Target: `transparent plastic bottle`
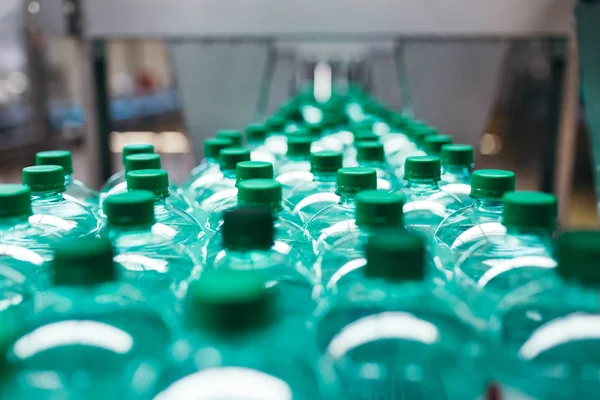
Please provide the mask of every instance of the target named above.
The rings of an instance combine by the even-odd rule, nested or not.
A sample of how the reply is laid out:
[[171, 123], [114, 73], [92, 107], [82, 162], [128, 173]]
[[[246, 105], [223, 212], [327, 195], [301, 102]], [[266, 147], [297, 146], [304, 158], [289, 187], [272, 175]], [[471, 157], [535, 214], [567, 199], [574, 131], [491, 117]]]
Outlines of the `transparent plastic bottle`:
[[273, 115], [265, 123], [268, 133], [265, 143], [266, 149], [277, 158], [284, 158], [287, 151], [287, 143], [286, 128], [287, 122], [285, 118], [279, 115]]
[[465, 251], [456, 264], [454, 278], [457, 285], [472, 291], [482, 291], [495, 296], [503, 296], [519, 287], [550, 273], [557, 266], [553, 256], [552, 237], [556, 228], [557, 208], [557, 198], [550, 194], [538, 192], [511, 192], [504, 195], [502, 224], [506, 227], [506, 234], [486, 236]]
[[189, 177], [181, 188], [183, 195], [191, 202], [196, 198], [199, 192], [203, 191], [206, 186], [214, 182], [219, 181], [222, 177], [219, 166], [219, 154], [222, 149], [232, 147], [232, 141], [225, 139], [209, 138], [204, 141], [204, 158], [199, 165], [192, 169]]
[[158, 223], [163, 235], [170, 236], [177, 242], [185, 245], [195, 254], [202, 246], [206, 238], [206, 234], [195, 218], [179, 207], [171, 203], [168, 175], [166, 171], [158, 169], [140, 170], [127, 173], [127, 184], [129, 190], [145, 190], [150, 191], [155, 195], [154, 212], [155, 221]]
[[[128, 155], [125, 159], [125, 169], [126, 173], [138, 170], [155, 169], [162, 169], [160, 155], [152, 153]], [[172, 185], [169, 187], [171, 196], [170, 200], [173, 205], [192, 213], [192, 208], [190, 203], [178, 192], [177, 188]], [[106, 194], [100, 203], [100, 209], [99, 213], [102, 218], [106, 218], [103, 212], [103, 204], [108, 196], [119, 193], [123, 193], [127, 191], [127, 182], [125, 181], [116, 185], [110, 190]]]
[[461, 209], [450, 215], [440, 223], [434, 234], [434, 241], [435, 249], [433, 253], [436, 266], [443, 271], [450, 277], [453, 271], [454, 265], [465, 251], [483, 238], [495, 235], [503, 235], [506, 231], [505, 227], [501, 224], [503, 208], [502, 201], [502, 195], [515, 190], [515, 176], [513, 172], [502, 170], [478, 170], [473, 173], [470, 195], [473, 200], [473, 205]]
[[331, 204], [315, 214], [305, 225], [305, 236], [311, 239], [316, 247], [322, 235], [327, 237], [331, 231], [343, 230], [354, 223], [355, 213], [355, 200], [356, 194], [362, 191], [377, 189], [377, 175], [375, 170], [371, 168], [367, 168], [352, 167], [338, 169], [336, 183], [336, 195], [340, 198], [336, 204]]
[[212, 215], [214, 211], [223, 204], [233, 204], [237, 202], [237, 197], [238, 191], [237, 186], [239, 182], [252, 179], [273, 179], [274, 175], [273, 165], [271, 163], [255, 161], [243, 161], [236, 164], [235, 176], [236, 182], [233, 186], [216, 192], [212, 195], [204, 200], [202, 204], [202, 211], [208, 215]]
[[357, 278], [362, 276], [361, 269], [364, 265], [364, 248], [369, 237], [373, 235], [398, 232], [404, 230], [402, 215], [403, 198], [401, 195], [384, 191], [364, 191], [356, 195], [356, 209], [353, 218], [339, 223], [324, 231], [316, 243], [319, 256], [313, 266], [313, 275], [317, 277], [320, 284], [319, 289], [320, 293], [340, 293], [347, 289]]
[[448, 145], [452, 144], [452, 137], [448, 135], [443, 135], [430, 135], [425, 137], [423, 144], [423, 148], [426, 153], [431, 156], [441, 157], [441, 153], [443, 145]]
[[362, 141], [355, 144], [357, 152], [357, 162], [359, 167], [369, 168], [373, 168], [376, 170], [378, 178], [377, 187], [381, 190], [395, 190], [400, 188], [400, 183], [393, 170], [386, 161], [383, 143], [373, 141], [367, 142]]
[[232, 147], [236, 147], [238, 148], [243, 147], [243, 137], [242, 133], [238, 130], [227, 129], [223, 129], [218, 131], [216, 135], [216, 139], [223, 139], [228, 140], [232, 143]]
[[219, 172], [220, 179], [214, 181], [204, 186], [202, 190], [196, 191], [196, 196], [193, 200], [194, 209], [199, 209], [200, 213], [207, 217], [212, 210], [211, 206], [214, 205], [214, 201], [209, 201], [208, 204], [204, 204], [206, 200], [218, 193], [225, 190], [230, 190], [235, 187], [236, 181], [236, 165], [241, 162], [250, 161], [251, 153], [249, 149], [234, 147], [222, 149], [219, 155]]
[[174, 304], [183, 298], [191, 281], [198, 278], [201, 271], [200, 262], [188, 247], [189, 240], [180, 236], [169, 234], [171, 228], [155, 221], [154, 214], [155, 195], [147, 191], [132, 190], [125, 193], [109, 196], [105, 203], [105, 211], [107, 216], [106, 235], [114, 246], [116, 254], [114, 259], [122, 269], [120, 274], [122, 279], [142, 289], [147, 296], [169, 304]]
[[[143, 154], [154, 153], [154, 146], [151, 144], [130, 144], [124, 146], [122, 150], [122, 161], [125, 166], [125, 160], [127, 156], [135, 154]], [[121, 170], [110, 177], [100, 190], [100, 203], [106, 197], [108, 192], [115, 186], [121, 183], [126, 181], [126, 170]]]
[[237, 198], [220, 204], [213, 212], [207, 225], [207, 230], [214, 235], [212, 240], [217, 240], [222, 235], [223, 215], [225, 211], [235, 208], [264, 208], [269, 210], [274, 217], [274, 225], [276, 232], [275, 240], [289, 245], [302, 254], [304, 265], [310, 265], [314, 260], [314, 255], [311, 244], [305, 237], [298, 216], [292, 213], [290, 204], [282, 198], [282, 189], [280, 184], [274, 180], [264, 179], [251, 179], [239, 182], [237, 186], [238, 192]]
[[276, 180], [289, 190], [298, 184], [308, 182], [312, 180], [310, 160], [311, 146], [314, 139], [308, 136], [290, 136], [287, 141], [287, 147], [286, 160], [280, 164]]
[[26, 316], [32, 313], [32, 294], [37, 290], [44, 290], [50, 281], [46, 261], [52, 257], [50, 245], [57, 238], [45, 237], [43, 227], [31, 225], [28, 220], [32, 213], [29, 189], [25, 186], [10, 184], [0, 185], [0, 310], [19, 309]]
[[459, 200], [451, 194], [440, 189], [439, 184], [441, 173], [440, 158], [433, 156], [415, 156], [406, 159], [405, 168], [405, 175], [406, 185], [401, 191], [405, 194], [404, 219], [407, 229], [424, 234], [427, 238], [431, 238], [438, 225], [451, 213], [463, 207]]
[[270, 284], [279, 285], [285, 296], [278, 304], [282, 317], [300, 318], [302, 321], [312, 313], [316, 304], [313, 299], [315, 280], [311, 274], [307, 262], [313, 261], [306, 258], [298, 249], [305, 241], [300, 237], [301, 243], [278, 240], [272, 214], [268, 209], [260, 208], [238, 208], [224, 213], [221, 233], [207, 241], [207, 246], [205, 268], [212, 269], [226, 269], [236, 271], [258, 270], [263, 272]]
[[470, 198], [471, 186], [471, 172], [473, 168], [473, 147], [469, 145], [450, 144], [442, 146], [441, 153], [441, 157], [442, 173], [439, 185], [443, 190], [452, 194], [456, 197], [466, 206], [472, 205], [472, 199]]
[[23, 168], [22, 179], [24, 185], [29, 187], [31, 194], [31, 203], [33, 214], [29, 219], [29, 224], [38, 226], [44, 237], [51, 237], [64, 240], [96, 235], [100, 227], [100, 222], [90, 208], [63, 196], [65, 189], [64, 169], [60, 166], [48, 165], [46, 166], [35, 166]]
[[421, 235], [401, 232], [393, 234], [374, 235], [370, 237], [365, 248], [366, 260], [361, 259], [360, 277], [341, 295], [329, 296], [320, 303], [312, 323], [315, 328], [319, 350], [332, 358], [345, 392], [342, 398], [361, 399], [462, 399], [475, 398], [481, 393], [486, 377], [479, 372], [486, 351], [485, 346], [492, 329], [486, 322], [472, 315], [467, 305], [441, 287], [432, 285], [426, 277], [426, 258], [425, 243]]
[[156, 311], [161, 309], [157, 304], [150, 303], [136, 287], [117, 281], [117, 269], [113, 261], [113, 250], [108, 239], [89, 238], [63, 242], [54, 248], [55, 257], [52, 263], [53, 275], [53, 288], [36, 296], [36, 313], [27, 320], [24, 330], [9, 346], [2, 361], [15, 368], [37, 374], [39, 378], [46, 377], [47, 388], [51, 390], [63, 386], [71, 398], [91, 399], [114, 398], [125, 398], [135, 376], [135, 364], [152, 357], [168, 344], [177, 325], [166, 310], [164, 315]]
[[342, 164], [343, 156], [341, 152], [323, 151], [311, 153], [310, 158], [311, 172], [312, 178], [310, 182], [305, 182], [295, 186], [290, 190], [288, 199], [294, 207], [294, 213], [299, 216], [303, 224], [307, 223], [319, 212], [328, 206], [339, 202], [339, 197], [336, 193], [337, 179], [337, 171], [342, 168]]
[[275, 168], [276, 160], [275, 156], [265, 148], [265, 142], [268, 132], [266, 126], [263, 124], [251, 124], [246, 127], [246, 141], [251, 152], [251, 161], [259, 161], [271, 163]]
[[530, 384], [537, 386], [544, 384], [544, 378], [551, 377], [555, 380], [561, 379], [559, 388], [567, 388], [567, 396], [563, 398], [592, 399], [596, 397], [599, 383], [597, 372], [600, 364], [598, 336], [596, 327], [599, 317], [600, 303], [598, 293], [600, 277], [597, 266], [600, 261], [600, 237], [598, 232], [567, 232], [558, 237], [556, 249], [558, 264], [556, 269], [557, 275], [551, 274], [520, 287], [505, 297], [498, 305], [496, 312], [502, 322], [504, 351], [516, 355], [527, 363], [528, 369], [541, 368], [545, 373], [543, 377], [530, 375]]
[[267, 289], [266, 282], [257, 271], [230, 271], [222, 270], [208, 273], [191, 286], [188, 298], [188, 312], [186, 320], [189, 329], [187, 334], [173, 344], [162, 373], [156, 383], [152, 386], [153, 398], [163, 400], [187, 399], [192, 393], [195, 398], [217, 399], [304, 400], [335, 400], [340, 398], [337, 392], [338, 385], [330, 364], [318, 355], [313, 342], [303, 330], [285, 320], [281, 320], [276, 308], [277, 296], [284, 296], [277, 285]]
[[56, 150], [54, 151], [50, 151], [38, 152], [36, 155], [36, 165], [58, 165], [62, 167], [65, 173], [65, 182], [66, 190], [64, 194], [80, 202], [85, 204], [94, 209], [98, 208], [99, 195], [98, 192], [92, 189], [80, 181], [73, 179], [73, 165], [71, 152], [62, 150]]

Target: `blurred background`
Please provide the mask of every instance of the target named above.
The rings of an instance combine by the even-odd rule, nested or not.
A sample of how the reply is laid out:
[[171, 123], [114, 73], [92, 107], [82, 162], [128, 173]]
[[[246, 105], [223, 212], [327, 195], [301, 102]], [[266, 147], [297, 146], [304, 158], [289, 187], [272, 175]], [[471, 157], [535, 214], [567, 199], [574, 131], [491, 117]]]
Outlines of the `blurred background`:
[[0, 5], [0, 181], [20, 181], [20, 168], [32, 164], [35, 151], [64, 147], [74, 152], [75, 177], [97, 187], [119, 166], [122, 145], [135, 142], [152, 142], [163, 156], [163, 162], [175, 181], [181, 182], [202, 155], [202, 141], [221, 128], [242, 128], [250, 122], [262, 120], [297, 89], [312, 80], [325, 97], [329, 86], [357, 81], [390, 107], [434, 124], [441, 132], [453, 135], [456, 141], [475, 145], [477, 168], [499, 167], [516, 171], [518, 187], [553, 191], [560, 197], [562, 226], [593, 226], [597, 225], [596, 166], [593, 143], [595, 70], [593, 37], [600, 18], [595, 1], [555, 0], [511, 0], [476, 2], [465, 0], [412, 1], [408, 0], [341, 1], [141, 0], [1, 0]]

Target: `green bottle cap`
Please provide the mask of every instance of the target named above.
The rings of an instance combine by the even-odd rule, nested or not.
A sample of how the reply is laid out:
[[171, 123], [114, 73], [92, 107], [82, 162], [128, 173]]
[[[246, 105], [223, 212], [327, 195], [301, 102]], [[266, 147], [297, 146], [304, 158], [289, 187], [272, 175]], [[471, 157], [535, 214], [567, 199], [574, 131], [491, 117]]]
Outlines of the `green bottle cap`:
[[357, 155], [356, 157], [358, 162], [384, 162], [385, 158], [384, 147], [382, 143], [378, 142], [356, 142], [355, 145], [357, 151]]
[[565, 281], [574, 280], [582, 285], [594, 288], [600, 287], [600, 246], [600, 232], [596, 231], [573, 231], [562, 233], [558, 238], [556, 245], [556, 252], [558, 265], [557, 270], [558, 273]]
[[354, 195], [359, 192], [367, 190], [373, 190], [377, 189], [377, 177], [376, 170], [371, 168], [352, 167], [348, 168], [342, 168], [337, 171], [337, 195]]
[[342, 168], [343, 164], [343, 156], [342, 152], [326, 151], [320, 151], [310, 153], [311, 173], [333, 173], [337, 171]]
[[231, 171], [236, 170], [236, 165], [240, 162], [246, 161], [250, 161], [250, 157], [251, 153], [249, 149], [234, 147], [230, 148], [226, 148], [220, 151], [219, 156], [219, 163], [221, 171]]
[[458, 166], [468, 168], [472, 166], [474, 159], [474, 152], [473, 147], [469, 145], [457, 144], [448, 144], [442, 146], [441, 151], [441, 162], [442, 166]]
[[140, 170], [128, 172], [126, 175], [127, 186], [129, 190], [144, 190], [151, 191], [156, 196], [160, 198], [162, 197], [169, 196], [169, 181], [167, 171], [160, 169], [147, 169], [145, 170]]
[[440, 180], [441, 172], [441, 166], [440, 159], [435, 156], [413, 156], [407, 158], [405, 162], [405, 170], [404, 172], [406, 180]]
[[26, 186], [15, 184], [2, 184], [0, 187], [0, 218], [8, 218], [26, 216], [32, 215], [31, 198], [31, 194], [30, 189]]
[[160, 169], [162, 168], [160, 155], [154, 153], [150, 154], [136, 154], [125, 157], [125, 171], [128, 172], [144, 169]]
[[215, 160], [219, 158], [220, 151], [226, 148], [232, 147], [233, 145], [231, 141], [227, 139], [221, 138], [209, 138], [204, 141], [204, 158], [211, 159]]
[[216, 138], [221, 139], [219, 138], [225, 139], [231, 141], [232, 145], [233, 146], [237, 147], [241, 147], [243, 144], [243, 137], [242, 133], [238, 130], [235, 130], [228, 129], [224, 130], [217, 131]]
[[22, 183], [30, 188], [31, 192], [61, 192], [65, 190], [65, 175], [62, 166], [50, 165], [45, 166], [35, 166], [27, 167], [22, 170]]
[[268, 131], [266, 126], [263, 124], [251, 124], [246, 127], [246, 137], [248, 142], [264, 141], [267, 136]]
[[376, 227], [377, 228], [382, 227], [403, 229], [403, 212], [404, 198], [402, 195], [385, 191], [369, 190], [357, 194], [356, 199], [356, 224], [359, 226]]
[[286, 121], [283, 117], [276, 115], [275, 115], [271, 117], [266, 121], [266, 126], [269, 132], [269, 133], [282, 132], [283, 132], [284, 129], [286, 125]]
[[274, 176], [274, 171], [273, 166], [270, 162], [252, 161], [245, 161], [239, 162], [236, 166], [236, 182], [239, 182], [251, 179], [266, 179], [271, 180]]
[[419, 146], [423, 146], [426, 138], [430, 136], [439, 134], [435, 128], [428, 126], [423, 125], [416, 123], [411, 128], [409, 131], [409, 134]]
[[122, 150], [122, 159], [124, 163], [127, 156], [135, 154], [141, 154], [154, 153], [155, 151], [153, 144], [130, 144], [124, 146]]
[[100, 284], [116, 280], [116, 269], [113, 261], [114, 253], [111, 243], [107, 238], [81, 238], [73, 240], [63, 241], [54, 246], [54, 258], [52, 264], [54, 274], [53, 279], [56, 286], [90, 285]]
[[515, 190], [515, 175], [513, 172], [504, 170], [478, 170], [473, 172], [471, 186], [471, 191], [470, 196], [474, 198], [493, 199], [501, 199], [504, 194]]
[[276, 318], [274, 299], [274, 288], [267, 288], [265, 279], [260, 271], [240, 270], [235, 271], [223, 269], [221, 270], [208, 270], [203, 273], [202, 277], [191, 284], [186, 299], [186, 314], [188, 318], [186, 322], [188, 326], [215, 334], [246, 334], [249, 330], [263, 327], [270, 324]]
[[428, 154], [436, 156], [440, 156], [442, 147], [446, 145], [452, 144], [452, 140], [451, 136], [447, 135], [431, 135], [426, 137], [425, 136], [424, 145], [424, 149]]
[[326, 112], [327, 113], [323, 113], [321, 124], [322, 129], [326, 130], [330, 130], [335, 128], [341, 122], [340, 119], [341, 119], [336, 113]]
[[354, 135], [355, 135], [359, 134], [363, 132], [368, 133], [372, 133], [373, 127], [375, 120], [372, 118], [366, 118], [352, 124], [351, 130]]
[[551, 194], [539, 192], [520, 191], [507, 193], [502, 197], [503, 207], [503, 224], [508, 228], [527, 229], [539, 229], [553, 231], [556, 229], [556, 221], [558, 209], [556, 197]]
[[266, 250], [271, 248], [274, 244], [274, 238], [275, 232], [273, 216], [269, 210], [262, 208], [240, 208], [226, 211], [223, 216], [222, 235], [223, 243], [223, 247], [230, 250], [244, 251], [251, 250]]
[[403, 130], [409, 128], [411, 124], [412, 123], [410, 118], [404, 115], [399, 113], [394, 113], [396, 114], [391, 115], [390, 119], [391, 125], [397, 129], [399, 129]]
[[125, 226], [149, 225], [155, 223], [154, 208], [155, 195], [152, 192], [144, 190], [130, 190], [129, 192], [114, 194], [107, 197], [103, 205], [107, 220], [109, 226]]
[[57, 165], [62, 167], [66, 175], [71, 175], [73, 172], [72, 157], [71, 152], [63, 150], [56, 150], [54, 151], [48, 151], [38, 152], [36, 155], [36, 165]]
[[303, 132], [314, 140], [319, 138], [320, 137], [322, 132], [322, 128], [320, 123], [305, 123], [303, 127]]
[[313, 138], [309, 136], [292, 136], [288, 137], [287, 144], [287, 156], [290, 157], [304, 158], [308, 159], [310, 155], [311, 147]]
[[365, 142], [378, 142], [379, 140], [379, 136], [370, 131], [360, 131], [354, 134], [354, 145], [357, 146], [357, 144]]
[[280, 183], [274, 180], [266, 179], [252, 179], [240, 182], [237, 184], [238, 192], [238, 203], [245, 207], [262, 207], [276, 211], [280, 210], [282, 206], [282, 189]]
[[420, 235], [407, 232], [397, 232], [399, 233], [375, 235], [369, 237], [366, 247], [365, 252], [367, 263], [364, 269], [365, 275], [371, 278], [380, 278], [392, 281], [418, 281], [423, 280], [425, 276], [426, 246], [424, 238]]

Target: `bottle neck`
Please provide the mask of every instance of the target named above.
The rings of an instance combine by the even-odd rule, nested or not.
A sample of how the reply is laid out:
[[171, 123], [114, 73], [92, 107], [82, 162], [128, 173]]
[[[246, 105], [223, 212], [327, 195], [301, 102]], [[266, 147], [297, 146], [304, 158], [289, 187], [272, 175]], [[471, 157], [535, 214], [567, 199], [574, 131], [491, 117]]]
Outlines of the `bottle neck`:
[[444, 174], [448, 174], [462, 177], [466, 177], [470, 176], [471, 172], [470, 168], [468, 166], [460, 165], [444, 165], [442, 168]]
[[418, 180], [413, 179], [409, 179], [406, 186], [409, 188], [419, 190], [437, 190], [439, 189], [438, 180], [436, 179]]
[[532, 228], [526, 227], [528, 228], [513, 226], [507, 226], [507, 234], [513, 236], [528, 236], [535, 237], [539, 239], [545, 243], [551, 243], [552, 239], [553, 231], [547, 229], [541, 228]]
[[61, 191], [49, 191], [45, 192], [32, 192], [31, 195], [31, 199], [32, 203], [38, 201], [62, 201], [63, 199], [63, 192]]
[[503, 208], [502, 199], [474, 198], [473, 199], [473, 207], [479, 210], [491, 212], [502, 213]]
[[313, 172], [313, 181], [318, 182], [335, 182], [337, 178], [337, 172]]
[[349, 195], [351, 194], [338, 194], [339, 196], [339, 204], [346, 206], [354, 206], [355, 204], [356, 199], [355, 194]]
[[108, 225], [109, 239], [113, 239], [120, 236], [128, 234], [139, 233], [147, 233], [151, 232], [154, 223], [146, 223], [148, 224], [143, 224], [127, 226], [120, 226]]
[[223, 173], [224, 178], [231, 179], [236, 179], [236, 171], [234, 170], [229, 169], [221, 170], [222, 174]]
[[73, 179], [71, 174], [67, 174], [66, 176], [65, 174], [65, 187], [66, 187], [70, 186], [73, 182]]

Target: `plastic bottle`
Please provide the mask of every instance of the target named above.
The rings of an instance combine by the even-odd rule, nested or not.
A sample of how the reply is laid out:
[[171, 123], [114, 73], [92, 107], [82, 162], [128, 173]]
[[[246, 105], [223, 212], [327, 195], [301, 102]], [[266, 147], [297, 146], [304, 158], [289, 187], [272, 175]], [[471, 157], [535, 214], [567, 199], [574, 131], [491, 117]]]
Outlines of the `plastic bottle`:
[[199, 165], [192, 169], [189, 177], [182, 187], [182, 194], [191, 202], [196, 198], [197, 194], [203, 190], [208, 185], [221, 179], [222, 177], [219, 166], [219, 154], [222, 149], [232, 147], [232, 141], [225, 139], [209, 138], [204, 141], [204, 158]]
[[166, 171], [158, 169], [140, 170], [127, 173], [127, 185], [129, 190], [146, 190], [150, 191], [155, 195], [154, 212], [154, 218], [159, 225], [164, 235], [171, 236], [175, 242], [184, 244], [193, 252], [198, 251], [205, 241], [206, 235], [196, 219], [185, 211], [171, 203], [168, 175]]
[[[326, 297], [318, 307], [313, 321], [319, 350], [332, 358], [345, 392], [342, 398], [363, 399], [461, 399], [474, 398], [481, 392], [485, 377], [477, 370], [485, 354], [485, 342], [489, 328], [485, 322], [474, 317], [464, 303], [440, 287], [433, 286], [426, 277], [426, 255], [424, 238], [405, 231], [394, 234], [375, 235], [370, 237], [365, 248], [366, 260], [361, 260], [360, 277], [341, 295]], [[367, 374], [371, 367], [376, 369]]]
[[265, 143], [266, 149], [277, 158], [283, 158], [287, 151], [287, 138], [285, 133], [287, 122], [282, 116], [277, 115], [273, 115], [265, 123], [268, 130], [268, 134]]
[[502, 195], [515, 190], [515, 176], [513, 172], [502, 170], [478, 170], [473, 173], [470, 196], [473, 200], [473, 204], [450, 215], [438, 226], [434, 234], [435, 249], [434, 254], [436, 266], [442, 270], [450, 277], [455, 263], [465, 251], [484, 237], [505, 233], [505, 227], [501, 224], [503, 208]]
[[201, 210], [207, 215], [211, 215], [221, 204], [235, 204], [237, 201], [237, 195], [238, 193], [237, 184], [245, 180], [254, 179], [273, 179], [274, 174], [273, 170], [273, 166], [271, 163], [255, 161], [243, 161], [237, 163], [235, 167], [235, 183], [231, 186], [227, 188], [223, 187], [221, 190], [217, 191], [209, 197], [202, 201]]
[[71, 152], [62, 150], [57, 150], [51, 151], [38, 152], [36, 155], [36, 165], [58, 165], [62, 167], [65, 172], [65, 182], [66, 190], [64, 194], [95, 209], [98, 207], [98, 192], [92, 189], [80, 181], [73, 179], [73, 165]]
[[423, 148], [426, 153], [431, 156], [441, 157], [441, 153], [443, 145], [448, 145], [452, 144], [452, 140], [451, 136], [447, 135], [429, 135], [424, 138]]
[[35, 166], [23, 168], [22, 179], [24, 185], [29, 187], [31, 194], [31, 203], [33, 214], [29, 219], [29, 223], [38, 227], [43, 232], [45, 237], [59, 238], [64, 240], [96, 235], [100, 226], [100, 222], [90, 208], [64, 197], [65, 186], [64, 169], [59, 166], [50, 165], [46, 166]]
[[243, 137], [242, 133], [238, 130], [224, 129], [217, 132], [216, 137], [218, 139], [223, 139], [228, 140], [232, 143], [232, 147], [243, 147]]
[[47, 287], [49, 275], [45, 261], [52, 257], [50, 248], [53, 238], [44, 236], [43, 226], [35, 226], [30, 224], [28, 220], [32, 213], [29, 189], [25, 186], [10, 184], [0, 185], [0, 308], [4, 310], [17, 308], [22, 311], [24, 317], [28, 317], [32, 312], [32, 294], [37, 290], [43, 290]]
[[384, 191], [364, 191], [356, 195], [356, 209], [354, 218], [339, 223], [324, 231], [316, 243], [319, 256], [313, 267], [313, 273], [319, 280], [321, 293], [336, 293], [343, 292], [356, 278], [362, 274], [361, 269], [364, 264], [364, 248], [369, 237], [373, 235], [403, 231], [402, 213], [403, 199], [401, 195]]
[[439, 185], [443, 190], [452, 194], [456, 197], [466, 206], [471, 205], [472, 201], [470, 197], [471, 187], [471, 172], [473, 168], [473, 147], [469, 145], [450, 144], [442, 146], [441, 153], [441, 157], [442, 173]]
[[312, 179], [310, 159], [311, 147], [313, 140], [310, 136], [290, 136], [287, 141], [287, 147], [286, 160], [280, 164], [276, 180], [282, 184], [287, 190], [291, 190], [295, 186], [302, 183], [310, 182]]
[[290, 318], [300, 318], [302, 321], [312, 313], [316, 304], [313, 299], [314, 278], [311, 274], [307, 264], [312, 261], [299, 251], [305, 241], [301, 237], [301, 244], [288, 240], [282, 241], [276, 231], [272, 214], [268, 209], [260, 208], [238, 208], [224, 213], [222, 229], [220, 234], [210, 239], [207, 244], [205, 268], [222, 269], [237, 271], [257, 270], [262, 271], [271, 285], [279, 285], [285, 296], [278, 304], [282, 317]]
[[337, 171], [342, 168], [342, 164], [343, 156], [341, 152], [323, 151], [310, 153], [310, 161], [312, 178], [310, 182], [305, 182], [295, 186], [290, 190], [288, 199], [294, 207], [294, 213], [299, 216], [303, 224], [308, 223], [312, 217], [329, 205], [339, 203], [339, 197], [336, 193], [337, 179]]
[[301, 227], [299, 218], [291, 212], [291, 208], [288, 202], [282, 198], [282, 189], [280, 184], [274, 180], [264, 179], [252, 179], [239, 182], [237, 186], [238, 192], [237, 199], [219, 205], [212, 213], [207, 228], [210, 233], [217, 234], [217, 238], [222, 234], [223, 216], [224, 212], [235, 207], [242, 208], [264, 208], [269, 210], [275, 218], [274, 225], [276, 232], [276, 241], [286, 243], [297, 250], [303, 256], [305, 264], [312, 263], [314, 256], [310, 242], [304, 237], [304, 233]]
[[421, 233], [430, 239], [439, 224], [451, 213], [463, 207], [459, 200], [451, 194], [440, 189], [439, 184], [441, 174], [440, 158], [432, 156], [415, 156], [406, 159], [405, 168], [406, 187], [401, 191], [405, 194], [404, 219], [407, 229]]
[[[143, 153], [141, 154], [135, 154], [127, 156], [124, 163], [126, 173], [138, 170], [155, 169], [161, 169], [161, 160], [160, 155], [153, 153]], [[171, 204], [192, 214], [193, 211], [190, 203], [178, 192], [177, 188], [171, 185], [169, 188], [170, 192], [170, 200]], [[99, 213], [101, 217], [105, 218], [103, 211], [103, 204], [107, 197], [119, 193], [123, 193], [127, 191], [127, 182], [125, 181], [116, 185], [110, 190], [106, 194], [100, 203], [100, 209]]]
[[204, 206], [204, 201], [220, 191], [234, 188], [236, 183], [236, 166], [239, 162], [250, 161], [251, 153], [249, 149], [234, 147], [222, 149], [219, 155], [219, 173], [220, 179], [212, 181], [203, 187], [202, 190], [196, 190], [196, 196], [193, 200], [194, 207], [198, 209], [207, 217], [212, 210]]
[[355, 144], [357, 152], [357, 162], [359, 167], [369, 168], [373, 168], [376, 170], [378, 178], [377, 187], [381, 190], [394, 190], [399, 188], [400, 184], [398, 179], [395, 175], [393, 169], [388, 164], [385, 157], [384, 147], [382, 143], [373, 141], [362, 141]]
[[[154, 153], [154, 146], [151, 144], [130, 144], [124, 146], [122, 150], [122, 161], [125, 166], [125, 160], [127, 156], [135, 154], [143, 154]], [[111, 189], [115, 186], [122, 182], [126, 181], [125, 174], [126, 176], [126, 170], [121, 170], [110, 177], [107, 181], [102, 187], [100, 191], [100, 201], [102, 202], [104, 198]]]
[[268, 132], [266, 126], [263, 124], [251, 124], [246, 127], [246, 141], [251, 152], [251, 160], [256, 161], [269, 162], [275, 166], [276, 160], [275, 156], [268, 151], [265, 146], [265, 142]]
[[[598, 232], [567, 232], [561, 235], [557, 242], [558, 275], [550, 274], [519, 288], [505, 297], [498, 305], [496, 312], [501, 318], [505, 352], [516, 355], [527, 363], [528, 370], [535, 368], [542, 368], [547, 377], [562, 378], [559, 388], [566, 388], [568, 394], [565, 398], [592, 399], [597, 395], [598, 381], [596, 372], [600, 361], [596, 349], [598, 345], [598, 337], [596, 327], [600, 306], [598, 292], [600, 278], [597, 266], [600, 261], [600, 237]], [[529, 382], [536, 387], [545, 383], [539, 376], [529, 375]]]
[[377, 189], [377, 175], [375, 170], [371, 168], [365, 168], [353, 167], [338, 169], [336, 183], [336, 193], [339, 197], [338, 203], [329, 205], [315, 214], [305, 225], [305, 236], [309, 238], [313, 241], [315, 246], [322, 236], [327, 237], [329, 232], [336, 231], [344, 226], [349, 227], [353, 225], [355, 214], [355, 200], [356, 194], [362, 191]]
[[135, 364], [157, 354], [169, 341], [177, 325], [166, 309], [164, 315], [156, 311], [160, 307], [147, 301], [140, 291], [128, 284], [117, 282], [118, 272], [113, 260], [113, 250], [108, 239], [89, 238], [62, 242], [54, 248], [55, 257], [52, 263], [54, 288], [36, 296], [37, 313], [28, 320], [24, 332], [12, 342], [4, 356], [3, 362], [22, 370], [48, 377], [47, 385], [51, 390], [61, 383], [69, 394], [69, 398], [127, 398], [126, 393], [134, 378]]
[[556, 266], [553, 256], [552, 236], [556, 228], [557, 208], [557, 198], [550, 194], [538, 192], [512, 192], [504, 195], [502, 224], [506, 227], [506, 234], [485, 236], [462, 254], [455, 267], [455, 281], [459, 285], [473, 291], [484, 291], [489, 294], [501, 296], [546, 274], [551, 273]]
[[255, 271], [217, 271], [208, 273], [191, 286], [188, 298], [188, 312], [186, 320], [189, 327], [187, 335], [173, 344], [163, 372], [154, 387], [154, 399], [169, 400], [189, 398], [190, 392], [197, 398], [223, 399], [300, 400], [330, 400], [339, 399], [334, 373], [317, 354], [313, 342], [308, 339], [309, 335], [294, 325], [290, 325], [280, 319], [276, 309], [277, 296], [281, 296], [278, 286], [267, 288], [260, 274]]
[[116, 253], [115, 260], [123, 268], [121, 272], [122, 278], [132, 284], [141, 288], [150, 297], [156, 297], [162, 301], [174, 303], [181, 299], [185, 293], [189, 282], [198, 277], [200, 272], [200, 264], [196, 254], [192, 253], [186, 246], [188, 241], [180, 242], [176, 241], [174, 237], [165, 233], [170, 229], [154, 220], [154, 195], [147, 191], [133, 190], [125, 193], [110, 196], [105, 203], [107, 218], [105, 233], [113, 245]]

